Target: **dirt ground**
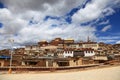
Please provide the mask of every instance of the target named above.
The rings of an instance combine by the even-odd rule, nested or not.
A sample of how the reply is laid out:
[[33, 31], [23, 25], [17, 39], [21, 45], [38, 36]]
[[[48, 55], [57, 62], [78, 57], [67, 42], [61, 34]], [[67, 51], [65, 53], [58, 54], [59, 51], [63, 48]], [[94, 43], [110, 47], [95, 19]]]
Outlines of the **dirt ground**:
[[27, 73], [11, 74], [0, 74], [0, 80], [120, 80], [120, 66], [116, 66], [116, 67], [103, 68], [99, 69], [95, 69], [83, 71], [78, 71], [70, 72], [72, 71], [68, 72], [59, 72], [43, 73]]

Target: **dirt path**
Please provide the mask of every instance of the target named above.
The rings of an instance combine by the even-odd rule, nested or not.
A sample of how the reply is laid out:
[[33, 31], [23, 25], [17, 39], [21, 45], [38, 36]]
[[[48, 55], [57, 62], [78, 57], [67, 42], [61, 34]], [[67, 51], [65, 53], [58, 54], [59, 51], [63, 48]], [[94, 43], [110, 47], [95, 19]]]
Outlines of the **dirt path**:
[[37, 74], [33, 73], [35, 74], [30, 73], [28, 74], [29, 73], [15, 74], [1, 74], [0, 76], [0, 80], [120, 80], [120, 66], [115, 66], [117, 67], [113, 67], [98, 69], [96, 69], [84, 71], [70, 72], [65, 73], [61, 72], [62, 73], [58, 72], [60, 73], [55, 72], [51, 73], [38, 73], [40, 74], [36, 73]]

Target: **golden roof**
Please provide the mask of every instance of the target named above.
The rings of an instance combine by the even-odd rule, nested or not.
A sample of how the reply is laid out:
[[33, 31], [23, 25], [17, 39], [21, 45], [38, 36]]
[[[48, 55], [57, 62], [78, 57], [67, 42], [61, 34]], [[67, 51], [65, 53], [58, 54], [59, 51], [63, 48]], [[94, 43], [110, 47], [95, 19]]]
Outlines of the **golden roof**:
[[41, 40], [41, 42], [48, 42], [45, 40]]
[[75, 40], [71, 38], [67, 38], [69, 39], [64, 39], [67, 40]]

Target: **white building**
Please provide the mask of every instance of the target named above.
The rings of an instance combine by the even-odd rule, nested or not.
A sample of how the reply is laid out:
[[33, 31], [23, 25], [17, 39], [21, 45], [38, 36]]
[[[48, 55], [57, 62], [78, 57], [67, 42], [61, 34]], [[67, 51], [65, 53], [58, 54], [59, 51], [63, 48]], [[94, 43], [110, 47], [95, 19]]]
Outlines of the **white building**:
[[83, 49], [73, 50], [69, 50], [69, 49], [64, 51], [63, 54], [63, 56], [64, 58], [69, 57], [75, 57], [79, 56], [86, 57], [91, 57], [95, 55], [95, 53], [94, 49], [88, 48], [81, 48]]
[[94, 50], [85, 50], [84, 53], [84, 57], [90, 57], [95, 55], [95, 54]]
[[75, 52], [72, 51], [65, 51], [63, 52], [63, 56], [64, 58], [69, 57], [73, 57], [73, 53]]

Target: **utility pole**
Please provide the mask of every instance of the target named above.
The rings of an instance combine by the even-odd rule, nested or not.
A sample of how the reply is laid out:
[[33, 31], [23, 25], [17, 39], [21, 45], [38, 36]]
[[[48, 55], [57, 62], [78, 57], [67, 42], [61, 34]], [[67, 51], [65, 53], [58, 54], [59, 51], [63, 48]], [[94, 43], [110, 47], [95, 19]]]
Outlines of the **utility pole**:
[[10, 53], [10, 64], [8, 73], [11, 74], [12, 72], [12, 59], [13, 55], [12, 57], [13, 53], [13, 46], [14, 40], [12, 39], [7, 40], [9, 41], [11, 45], [9, 53]]

